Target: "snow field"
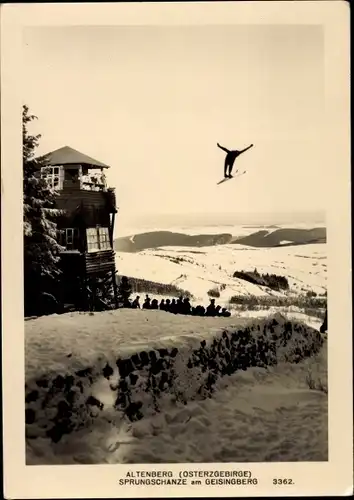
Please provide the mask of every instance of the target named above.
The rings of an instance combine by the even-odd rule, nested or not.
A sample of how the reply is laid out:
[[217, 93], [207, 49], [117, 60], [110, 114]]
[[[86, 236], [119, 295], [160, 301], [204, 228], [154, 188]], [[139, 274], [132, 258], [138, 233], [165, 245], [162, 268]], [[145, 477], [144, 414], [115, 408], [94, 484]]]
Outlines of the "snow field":
[[222, 286], [220, 294], [219, 304], [227, 305], [231, 295], [284, 295], [231, 276], [236, 271], [257, 269], [260, 273], [278, 274], [287, 277], [290, 287], [290, 292], [297, 295], [302, 294], [307, 291], [313, 291], [319, 294], [324, 293], [327, 288], [326, 246], [322, 244], [314, 244], [289, 247], [263, 248], [255, 248], [239, 245], [222, 245], [211, 247], [203, 247], [196, 250], [189, 247], [169, 247], [147, 250], [136, 253], [116, 252], [116, 263], [119, 274], [149, 280], [166, 284], [173, 284], [192, 293], [196, 300], [207, 304], [209, 300], [207, 293], [209, 289]]

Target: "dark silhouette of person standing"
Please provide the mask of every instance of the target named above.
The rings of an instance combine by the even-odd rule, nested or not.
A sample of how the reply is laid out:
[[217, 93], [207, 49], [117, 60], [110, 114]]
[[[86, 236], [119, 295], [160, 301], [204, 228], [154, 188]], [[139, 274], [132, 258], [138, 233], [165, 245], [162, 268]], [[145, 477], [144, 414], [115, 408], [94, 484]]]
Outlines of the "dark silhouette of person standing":
[[227, 153], [225, 158], [224, 169], [224, 177], [227, 178], [232, 178], [232, 175], [231, 175], [234, 164], [235, 161], [238, 156], [246, 151], [252, 147], [253, 147], [253, 144], [242, 150], [229, 150], [218, 143], [217, 142], [217, 146], [221, 149]]
[[328, 319], [327, 314], [327, 309], [326, 307], [325, 315], [323, 323], [320, 328], [320, 332], [323, 333], [327, 332], [328, 326], [328, 322], [327, 324]]

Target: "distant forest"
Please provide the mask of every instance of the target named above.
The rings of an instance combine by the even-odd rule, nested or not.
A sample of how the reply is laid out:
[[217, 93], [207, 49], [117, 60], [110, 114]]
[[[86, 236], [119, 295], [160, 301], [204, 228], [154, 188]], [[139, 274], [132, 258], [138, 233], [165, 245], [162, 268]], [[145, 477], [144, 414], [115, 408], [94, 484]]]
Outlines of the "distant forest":
[[268, 287], [276, 291], [289, 290], [289, 285], [288, 280], [286, 277], [274, 274], [260, 274], [256, 269], [253, 271], [236, 271], [232, 276], [236, 278], [242, 279], [251, 283], [259, 285]]
[[[178, 297], [182, 295], [184, 297], [193, 298], [193, 295], [188, 291], [182, 289], [172, 284], [166, 284], [160, 283], [138, 278], [128, 277], [131, 288], [133, 294], [149, 293], [155, 295], [167, 295], [173, 297]], [[119, 285], [119, 283], [122, 277], [120, 275], [116, 278]]]

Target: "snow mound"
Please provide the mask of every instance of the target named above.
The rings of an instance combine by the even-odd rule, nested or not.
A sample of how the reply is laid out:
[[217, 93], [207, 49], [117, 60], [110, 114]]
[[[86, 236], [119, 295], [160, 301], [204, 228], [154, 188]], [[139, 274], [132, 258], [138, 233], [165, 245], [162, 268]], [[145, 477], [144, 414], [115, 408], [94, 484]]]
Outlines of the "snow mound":
[[[319, 332], [301, 323], [294, 323], [279, 315], [261, 320], [238, 320], [238, 325], [229, 318], [186, 318], [157, 311], [125, 311], [98, 314], [93, 316], [80, 314], [26, 321], [26, 433], [29, 449], [27, 463], [47, 463], [48, 455], [37, 451], [45, 443], [57, 451], [55, 460], [70, 460], [66, 450], [66, 459], [61, 453], [76, 436], [101, 426], [114, 425], [132, 442], [158, 434], [161, 427], [171, 426], [182, 433], [186, 423], [192, 419], [190, 410], [202, 413], [189, 424], [190, 433], [203, 435], [211, 417], [202, 410], [205, 399], [219, 397], [226, 380], [250, 369], [261, 377], [264, 371], [282, 365], [296, 364], [319, 353], [324, 341]], [[174, 322], [174, 327], [183, 331], [163, 335], [159, 319], [166, 317]], [[139, 342], [129, 342], [127, 324], [135, 316], [135, 325], [131, 325], [142, 338]], [[81, 463], [94, 463], [100, 457], [75, 457]], [[96, 316], [100, 319], [87, 331], [84, 326], [88, 318], [92, 321]], [[139, 454], [139, 460], [151, 462], [152, 453]], [[218, 461], [228, 460], [231, 450], [220, 453]], [[54, 363], [43, 367], [43, 353]], [[194, 455], [202, 461], [203, 451], [195, 450]], [[146, 329], [141, 325], [150, 320], [154, 327]], [[50, 335], [44, 329], [44, 325], [51, 326]], [[176, 450], [175, 455], [182, 454], [187, 450]], [[58, 329], [64, 323], [67, 330]], [[135, 460], [133, 455], [124, 461]], [[113, 444], [110, 453], [115, 453]], [[175, 461], [172, 454], [169, 461]]]

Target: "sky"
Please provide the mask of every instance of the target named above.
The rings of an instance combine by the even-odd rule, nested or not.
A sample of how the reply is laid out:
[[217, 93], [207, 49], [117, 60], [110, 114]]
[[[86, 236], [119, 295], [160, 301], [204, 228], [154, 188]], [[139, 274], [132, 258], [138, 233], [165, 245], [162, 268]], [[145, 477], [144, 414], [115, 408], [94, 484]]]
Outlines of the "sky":
[[[109, 184], [116, 188], [120, 222], [124, 222], [136, 216], [154, 214], [236, 214], [320, 211], [326, 209], [321, 187], [328, 167], [323, 142], [325, 104], [324, 99], [324, 52], [322, 27], [313, 25], [217, 25], [211, 26], [31, 27], [23, 31], [23, 101], [38, 118], [34, 129], [42, 134], [40, 154], [68, 145], [111, 166], [107, 176]], [[237, 160], [234, 169], [247, 170], [247, 174], [217, 186], [223, 175], [224, 153], [216, 147], [217, 142], [231, 149], [241, 149], [253, 143], [254, 147]]]

